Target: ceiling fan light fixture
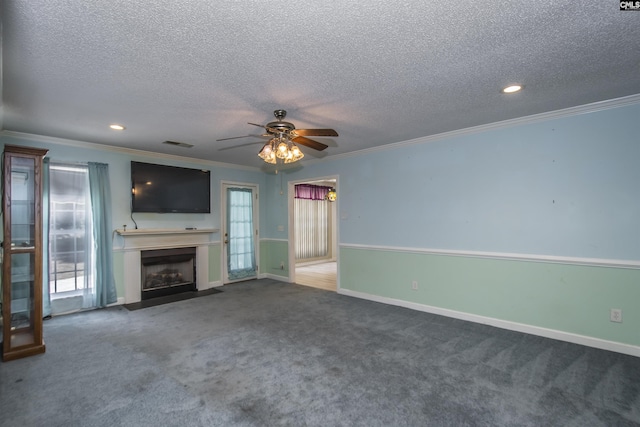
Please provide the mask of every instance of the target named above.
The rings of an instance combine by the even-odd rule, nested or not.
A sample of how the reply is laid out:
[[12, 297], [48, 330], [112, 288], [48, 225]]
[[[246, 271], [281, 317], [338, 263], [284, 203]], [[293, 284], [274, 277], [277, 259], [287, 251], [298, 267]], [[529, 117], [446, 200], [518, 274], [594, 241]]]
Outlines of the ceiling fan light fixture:
[[287, 153], [287, 154], [284, 160], [284, 163], [292, 163], [297, 161], [303, 158], [305, 156], [304, 155], [297, 145], [296, 145], [292, 142], [291, 141], [291, 146]]
[[275, 137], [268, 141], [262, 148], [257, 155], [267, 163], [273, 164], [277, 164], [277, 159], [281, 159], [285, 163], [293, 163], [303, 158], [304, 154], [295, 143], [283, 136]]
[[[298, 143], [316, 150], [321, 151], [329, 147], [327, 145], [308, 138], [310, 136], [337, 137], [338, 133], [332, 129], [296, 129], [292, 123], [283, 121], [286, 115], [286, 110], [275, 110], [274, 115], [277, 120], [263, 125], [247, 122], [251, 125], [263, 128], [267, 131], [263, 136], [273, 136], [262, 148], [257, 155], [266, 162], [272, 164], [276, 164], [279, 158], [284, 163], [293, 163], [303, 158], [304, 154], [300, 149], [293, 141], [295, 139]], [[240, 138], [240, 137], [218, 139], [222, 140]]]
[[270, 155], [266, 158], [263, 160], [267, 163], [271, 164], [275, 164], [277, 163], [277, 159], [275, 153], [272, 151]]
[[290, 151], [288, 142], [284, 138], [280, 138], [278, 144], [277, 142], [276, 156], [281, 159], [285, 159]]
[[271, 141], [269, 141], [263, 146], [258, 155], [261, 158], [266, 161], [273, 153], [273, 150]]
[[296, 160], [293, 159], [293, 154], [289, 151], [283, 161], [286, 165], [288, 163], [292, 163]]
[[304, 156], [304, 154], [295, 144], [294, 147], [292, 151], [294, 156], [294, 160], [292, 161], [297, 161], [302, 159]]

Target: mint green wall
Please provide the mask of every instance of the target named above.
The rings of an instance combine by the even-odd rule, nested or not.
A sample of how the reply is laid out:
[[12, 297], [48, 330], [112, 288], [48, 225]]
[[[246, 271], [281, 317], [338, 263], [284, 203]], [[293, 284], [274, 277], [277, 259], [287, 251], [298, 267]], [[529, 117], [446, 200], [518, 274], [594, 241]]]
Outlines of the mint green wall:
[[125, 293], [124, 282], [124, 252], [120, 251], [114, 251], [113, 256], [114, 278], [116, 286], [116, 290], [118, 298], [124, 298]]
[[[267, 274], [277, 276], [281, 276], [285, 282], [289, 275], [288, 262], [288, 242], [268, 239], [264, 239], [260, 241], [260, 261], [259, 266], [260, 270], [260, 274]], [[284, 270], [280, 266], [283, 261], [284, 265]]]
[[[341, 248], [340, 283], [344, 289], [487, 317], [640, 346], [640, 312], [637, 308], [640, 300], [640, 270], [485, 258], [352, 248]], [[623, 323], [610, 323], [609, 308], [623, 309]], [[412, 290], [412, 281], [418, 281], [418, 290]]]

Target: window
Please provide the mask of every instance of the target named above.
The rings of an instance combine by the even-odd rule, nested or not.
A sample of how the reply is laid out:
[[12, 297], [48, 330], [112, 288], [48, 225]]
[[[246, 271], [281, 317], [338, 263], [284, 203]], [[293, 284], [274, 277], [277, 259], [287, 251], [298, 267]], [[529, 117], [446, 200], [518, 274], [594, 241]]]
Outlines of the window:
[[50, 292], [52, 299], [77, 295], [81, 295], [91, 287], [88, 279], [87, 268], [90, 264], [91, 250], [91, 218], [89, 194], [88, 167], [80, 165], [52, 164], [50, 168], [49, 260], [49, 268]]

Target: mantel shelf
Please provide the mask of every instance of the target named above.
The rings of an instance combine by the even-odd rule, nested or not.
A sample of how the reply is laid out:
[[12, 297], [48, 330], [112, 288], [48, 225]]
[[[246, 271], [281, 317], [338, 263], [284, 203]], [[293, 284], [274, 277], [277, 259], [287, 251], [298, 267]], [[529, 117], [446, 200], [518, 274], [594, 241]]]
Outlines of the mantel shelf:
[[160, 235], [175, 234], [192, 234], [215, 233], [219, 231], [219, 229], [211, 228], [204, 228], [200, 229], [134, 229], [132, 230], [116, 229], [116, 233], [124, 237], [131, 236]]

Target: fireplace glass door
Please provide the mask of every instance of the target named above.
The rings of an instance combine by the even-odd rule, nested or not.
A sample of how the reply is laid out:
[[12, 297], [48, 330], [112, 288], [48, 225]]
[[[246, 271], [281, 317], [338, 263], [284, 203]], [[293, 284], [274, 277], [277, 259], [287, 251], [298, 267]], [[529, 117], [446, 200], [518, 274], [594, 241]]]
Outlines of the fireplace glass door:
[[151, 250], [141, 252], [141, 270], [142, 274], [141, 281], [141, 299], [145, 299], [196, 290], [196, 248], [177, 248], [173, 249]]

